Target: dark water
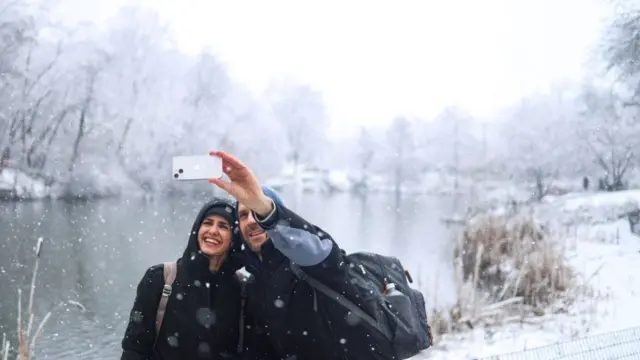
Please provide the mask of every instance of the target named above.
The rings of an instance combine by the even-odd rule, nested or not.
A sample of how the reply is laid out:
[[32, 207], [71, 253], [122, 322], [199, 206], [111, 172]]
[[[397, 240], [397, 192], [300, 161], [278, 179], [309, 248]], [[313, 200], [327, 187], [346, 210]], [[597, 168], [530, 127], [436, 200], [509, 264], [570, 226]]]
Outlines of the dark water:
[[[35, 257], [34, 250], [38, 237], [44, 239], [34, 305], [37, 324], [49, 310], [54, 311], [36, 345], [36, 357], [47, 359], [119, 359], [120, 342], [129, 314], [138, 281], [148, 266], [179, 258], [186, 243], [192, 221], [203, 201], [191, 200], [107, 200], [84, 203], [46, 202], [0, 203], [0, 335], [5, 332], [15, 345], [18, 286], [23, 288], [23, 309], [27, 306], [29, 287]], [[392, 196], [372, 195], [365, 201], [348, 195], [331, 196], [306, 195], [298, 202], [297, 211], [306, 218], [324, 228], [347, 251], [373, 251], [400, 257], [423, 289], [429, 304], [453, 301], [453, 291], [451, 284], [450, 238], [441, 218], [449, 213], [452, 203], [448, 198], [424, 197], [403, 200], [398, 209]], [[74, 307], [55, 307], [59, 303], [68, 300], [78, 301], [86, 307], [85, 313]]]

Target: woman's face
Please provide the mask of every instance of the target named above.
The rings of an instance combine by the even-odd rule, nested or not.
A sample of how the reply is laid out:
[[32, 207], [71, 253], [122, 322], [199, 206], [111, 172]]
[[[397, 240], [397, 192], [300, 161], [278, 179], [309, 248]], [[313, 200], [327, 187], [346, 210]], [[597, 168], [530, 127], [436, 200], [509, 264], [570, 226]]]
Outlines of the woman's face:
[[217, 215], [208, 215], [202, 222], [198, 232], [198, 245], [203, 254], [209, 257], [221, 256], [226, 254], [231, 245], [232, 239], [232, 228], [228, 221], [221, 216]]

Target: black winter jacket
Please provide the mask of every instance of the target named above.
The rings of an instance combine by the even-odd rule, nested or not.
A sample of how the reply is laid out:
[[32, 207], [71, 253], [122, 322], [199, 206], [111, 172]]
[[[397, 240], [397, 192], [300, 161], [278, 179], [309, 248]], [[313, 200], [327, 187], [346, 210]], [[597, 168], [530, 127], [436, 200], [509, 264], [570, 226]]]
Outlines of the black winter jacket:
[[[266, 335], [270, 344], [276, 349], [276, 353], [271, 353], [268, 359], [315, 360], [383, 360], [376, 348], [378, 344], [374, 334], [369, 334], [348, 318], [348, 310], [297, 278], [290, 270], [291, 261], [297, 263], [305, 272], [353, 301], [358, 302], [359, 290], [348, 281], [345, 254], [326, 232], [308, 222], [281, 204], [276, 204], [275, 212], [265, 219], [260, 219], [254, 214], [260, 226], [268, 232], [270, 239], [261, 246], [261, 259], [247, 248], [242, 254], [247, 271], [253, 275], [253, 282], [249, 288], [249, 308], [256, 317], [256, 327]], [[366, 351], [349, 351], [356, 346]]]
[[[172, 288], [163, 322], [155, 346], [155, 317], [164, 282], [163, 275], [163, 265], [156, 265], [147, 270], [137, 288], [137, 293], [126, 332], [122, 344], [123, 351], [121, 360], [158, 360], [207, 359], [211, 360], [250, 359], [258, 359], [245, 351], [238, 353], [238, 344], [240, 332], [241, 304], [241, 287], [235, 273], [242, 265], [237, 262], [235, 257], [229, 256], [218, 272], [212, 273], [209, 269], [209, 259], [200, 252], [197, 241], [197, 233], [205, 213], [215, 202], [210, 202], [204, 206], [195, 219], [187, 247], [182, 257], [178, 261], [176, 278]], [[235, 234], [232, 253], [240, 251], [241, 240]]]

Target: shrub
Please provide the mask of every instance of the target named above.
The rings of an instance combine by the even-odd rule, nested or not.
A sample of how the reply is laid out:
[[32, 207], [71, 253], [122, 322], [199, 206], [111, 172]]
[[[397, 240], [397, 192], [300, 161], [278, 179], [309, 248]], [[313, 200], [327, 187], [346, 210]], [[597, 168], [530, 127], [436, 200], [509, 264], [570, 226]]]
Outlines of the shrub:
[[443, 334], [453, 333], [475, 328], [480, 323], [484, 326], [502, 325], [509, 322], [532, 323], [537, 317], [549, 312], [557, 312], [565, 310], [575, 299], [578, 280], [574, 270], [566, 261], [564, 248], [531, 216], [525, 216], [514, 214], [499, 215], [476, 214], [464, 223], [464, 228], [457, 234], [452, 258], [456, 274], [457, 302], [449, 308], [437, 308], [432, 310], [429, 319], [434, 335], [436, 344]]
[[552, 238], [548, 232], [530, 216], [511, 215], [505, 216], [481, 215], [469, 221], [459, 237], [454, 252], [454, 259], [463, 283], [472, 283], [474, 289], [479, 291], [490, 303], [502, 302], [511, 298], [520, 298], [522, 303], [537, 309], [544, 309], [558, 299], [558, 297], [575, 284], [575, 272], [567, 263], [563, 246]]

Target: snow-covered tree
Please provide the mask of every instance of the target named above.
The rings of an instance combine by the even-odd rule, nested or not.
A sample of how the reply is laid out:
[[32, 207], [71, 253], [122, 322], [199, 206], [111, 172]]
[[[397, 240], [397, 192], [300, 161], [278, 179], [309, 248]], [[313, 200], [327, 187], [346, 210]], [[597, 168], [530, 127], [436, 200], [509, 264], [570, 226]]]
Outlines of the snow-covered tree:
[[449, 106], [444, 109], [433, 121], [429, 122], [423, 137], [426, 137], [426, 152], [432, 166], [439, 169], [446, 169], [455, 174], [459, 174], [466, 170], [472, 169], [478, 165], [481, 159], [482, 149], [480, 134], [474, 129], [481, 124], [475, 122], [472, 116], [463, 109], [455, 106]]
[[638, 60], [640, 57], [640, 5], [637, 1], [619, 0], [615, 2], [616, 12], [601, 40], [601, 55], [604, 60], [607, 70], [619, 81], [619, 85], [622, 85], [629, 91], [624, 94], [618, 94], [625, 105], [640, 106], [640, 64]]
[[283, 131], [287, 134], [287, 140], [289, 147], [289, 159], [296, 169], [300, 164], [313, 162], [315, 155], [319, 154], [326, 140], [327, 119], [323, 99], [321, 93], [305, 85], [285, 83], [279, 83], [273, 85], [268, 91], [267, 96], [275, 119], [281, 123]]
[[357, 148], [354, 149], [355, 155], [355, 162], [357, 165], [357, 169], [358, 179], [355, 187], [363, 191], [367, 191], [369, 185], [368, 182], [368, 178], [371, 174], [373, 164], [375, 159], [376, 153], [379, 148], [379, 146], [376, 141], [375, 136], [372, 131], [365, 128], [361, 128], [357, 140]]
[[240, 114], [244, 109], [237, 109], [235, 102], [241, 99], [233, 93], [231, 81], [223, 64], [211, 54], [202, 51], [193, 67], [192, 65], [187, 73], [185, 105], [189, 115], [182, 118], [181, 133], [195, 138], [183, 147], [191, 153], [204, 152], [206, 147], [212, 148], [216, 147], [229, 148], [231, 140], [230, 138], [233, 127], [237, 123], [247, 119], [247, 117]]
[[279, 171], [287, 151], [295, 161], [310, 161], [321, 150], [326, 122], [321, 94], [303, 85], [280, 86], [271, 102], [264, 103], [236, 84], [218, 58], [205, 50], [195, 58], [181, 53], [169, 35], [166, 27], [152, 11], [130, 7], [121, 9], [103, 29], [84, 24], [69, 28], [51, 26], [47, 21], [47, 13], [40, 8], [28, 6], [32, 2], [0, 0], [0, 161], [10, 160], [11, 165], [33, 176], [45, 178], [70, 196], [117, 195], [127, 191], [142, 191], [162, 194], [169, 190], [188, 189], [186, 185], [176, 186], [169, 176], [172, 156], [202, 153], [214, 148], [220, 148], [236, 153], [255, 166], [259, 173], [273, 175]]
[[626, 188], [624, 178], [634, 167], [637, 162], [637, 154], [640, 149], [640, 119], [637, 108], [626, 106], [623, 99], [610, 88], [601, 88], [590, 86], [585, 89], [582, 99], [582, 120], [578, 127], [578, 132], [586, 149], [593, 157], [594, 161], [604, 173], [601, 186], [608, 190], [614, 191]]
[[53, 44], [43, 44], [38, 35], [42, 25], [37, 23], [34, 14], [28, 12], [28, 4], [20, 1], [0, 1], [0, 131], [0, 146], [3, 157], [11, 158], [14, 166], [25, 169], [34, 158], [34, 148], [39, 146], [36, 141], [44, 130], [40, 128], [42, 118], [46, 116], [48, 106], [56, 94], [52, 88], [56, 65], [59, 59], [60, 49]]
[[398, 201], [401, 197], [402, 189], [408, 184], [417, 179], [420, 173], [421, 168], [419, 159], [416, 153], [416, 143], [413, 128], [413, 124], [405, 117], [399, 116], [394, 119], [386, 132], [386, 148], [383, 153], [387, 155], [383, 162], [383, 166], [389, 177], [394, 187], [395, 196]]
[[532, 183], [534, 187], [534, 197], [539, 200], [548, 194], [552, 184], [560, 175], [572, 172], [581, 160], [576, 151], [577, 137], [573, 127], [577, 114], [574, 101], [570, 93], [559, 90], [547, 95], [533, 96], [525, 99], [513, 109], [504, 125], [503, 134], [506, 141], [506, 148], [505, 159], [508, 164], [508, 168], [516, 177]]

